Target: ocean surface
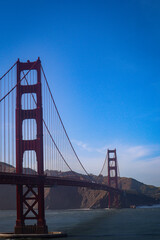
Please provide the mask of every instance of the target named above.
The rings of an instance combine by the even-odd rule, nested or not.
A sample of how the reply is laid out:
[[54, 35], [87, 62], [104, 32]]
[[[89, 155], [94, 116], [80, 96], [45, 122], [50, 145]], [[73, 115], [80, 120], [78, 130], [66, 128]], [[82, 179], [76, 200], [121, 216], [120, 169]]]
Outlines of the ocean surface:
[[[70, 240], [129, 240], [160, 240], [160, 205], [156, 206], [136, 208], [137, 209], [114, 209], [92, 210], [87, 209], [81, 210], [60, 210], [56, 211], [48, 210], [46, 212], [46, 220], [50, 231], [63, 231], [68, 234], [68, 238], [60, 238], [63, 240], [65, 239]], [[0, 211], [0, 232], [13, 232], [14, 227], [16, 218], [16, 211]]]

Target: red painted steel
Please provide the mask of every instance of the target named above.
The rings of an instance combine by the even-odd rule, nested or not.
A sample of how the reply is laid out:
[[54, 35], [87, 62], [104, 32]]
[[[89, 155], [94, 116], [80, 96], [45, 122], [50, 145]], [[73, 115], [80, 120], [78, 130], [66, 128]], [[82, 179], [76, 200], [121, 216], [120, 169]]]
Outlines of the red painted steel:
[[[30, 61], [23, 63], [18, 60], [17, 63], [17, 80], [16, 103], [16, 174], [23, 174], [23, 157], [25, 151], [33, 150], [36, 152], [37, 162], [37, 169], [38, 176], [43, 176], [44, 172], [43, 167], [43, 140], [42, 107], [41, 80], [41, 62], [39, 58], [36, 62], [30, 62]], [[21, 184], [17, 184], [17, 217], [15, 229], [15, 233], [23, 233], [28, 232], [28, 228], [25, 224], [25, 220], [30, 219], [37, 219], [36, 233], [44, 233], [48, 232], [45, 220], [44, 207], [44, 182], [42, 177], [41, 180], [36, 186], [31, 183], [25, 187]], [[37, 126], [37, 138], [33, 140], [23, 140], [22, 131], [22, 124], [25, 119], [35, 119]], [[22, 86], [20, 77], [23, 70], [37, 70], [37, 83], [33, 85], [26, 84]], [[22, 95], [29, 93], [36, 93], [37, 97], [36, 109], [22, 109]], [[34, 195], [33, 199], [31, 199], [35, 201], [29, 201], [29, 195]], [[38, 209], [37, 213], [34, 208], [37, 204]], [[25, 210], [23, 209], [25, 205]], [[32, 216], [29, 215], [32, 213]]]
[[[109, 150], [107, 150], [108, 166], [108, 186], [113, 187], [117, 189], [118, 189], [118, 183], [117, 166], [117, 160], [116, 149], [112, 150], [107, 149]], [[109, 208], [113, 207], [113, 202], [115, 197], [115, 204], [117, 208], [118, 206], [118, 195], [116, 194], [112, 194], [110, 191], [108, 194], [108, 206]]]

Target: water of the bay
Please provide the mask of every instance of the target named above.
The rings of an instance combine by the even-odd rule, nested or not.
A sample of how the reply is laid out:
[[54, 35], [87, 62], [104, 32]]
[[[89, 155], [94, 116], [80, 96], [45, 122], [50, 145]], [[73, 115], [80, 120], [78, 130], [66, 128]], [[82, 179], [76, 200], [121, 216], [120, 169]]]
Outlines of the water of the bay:
[[[151, 207], [149, 208], [123, 209], [119, 209], [115, 210], [114, 209], [92, 210], [59, 210], [55, 211], [49, 210], [46, 211], [46, 218], [49, 231], [65, 231], [68, 235], [67, 240], [128, 240], [150, 240], [154, 239], [159, 240], [160, 238], [160, 208]], [[16, 216], [16, 211], [0, 211], [0, 232], [12, 232], [15, 224]], [[61, 239], [64, 240], [64, 238]]]

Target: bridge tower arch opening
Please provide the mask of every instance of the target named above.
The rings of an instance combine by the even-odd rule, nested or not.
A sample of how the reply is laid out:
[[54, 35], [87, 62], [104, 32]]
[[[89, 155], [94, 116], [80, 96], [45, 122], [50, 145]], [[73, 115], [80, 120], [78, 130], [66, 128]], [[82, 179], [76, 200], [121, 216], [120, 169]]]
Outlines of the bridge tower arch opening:
[[[15, 233], [47, 233], [48, 230], [45, 219], [44, 206], [44, 186], [43, 177], [44, 173], [43, 162], [43, 124], [42, 107], [41, 74], [41, 62], [39, 58], [36, 62], [29, 62], [31, 61], [23, 62], [17, 61], [17, 78], [16, 101], [16, 174], [23, 174], [23, 156], [26, 151], [35, 151], [37, 162], [37, 173], [39, 177], [39, 183], [35, 186], [31, 181], [25, 186], [22, 184], [18, 184], [16, 192], [17, 196], [17, 217], [15, 229]], [[36, 138], [32, 139], [25, 139], [23, 136], [23, 121], [34, 119], [36, 121], [37, 129], [37, 133]], [[26, 71], [36, 71], [36, 80], [33, 84], [26, 79], [24, 72]], [[30, 104], [25, 104], [21, 102], [25, 99], [27, 95], [32, 95], [34, 106], [33, 108], [29, 107]], [[32, 220], [36, 221], [36, 225], [26, 225], [26, 220]], [[37, 210], [34, 210], [36, 206]]]

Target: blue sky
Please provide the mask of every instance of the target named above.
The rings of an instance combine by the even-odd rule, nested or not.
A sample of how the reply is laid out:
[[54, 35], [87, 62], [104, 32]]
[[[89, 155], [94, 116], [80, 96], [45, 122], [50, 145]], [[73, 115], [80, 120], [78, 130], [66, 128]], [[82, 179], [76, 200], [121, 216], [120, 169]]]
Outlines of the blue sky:
[[89, 172], [98, 173], [103, 163], [107, 148], [117, 148], [117, 152], [121, 176], [133, 177], [143, 182], [160, 186], [160, 106], [160, 73], [159, 69], [160, 63], [160, 2], [156, 0], [110, 0], [45, 0], [19, 1], [0, 0], [0, 7], [1, 11], [0, 18], [0, 74], [4, 73], [19, 57], [21, 61], [34, 60], [40, 55], [41, 60], [57, 105], [67, 131], [80, 158]]

